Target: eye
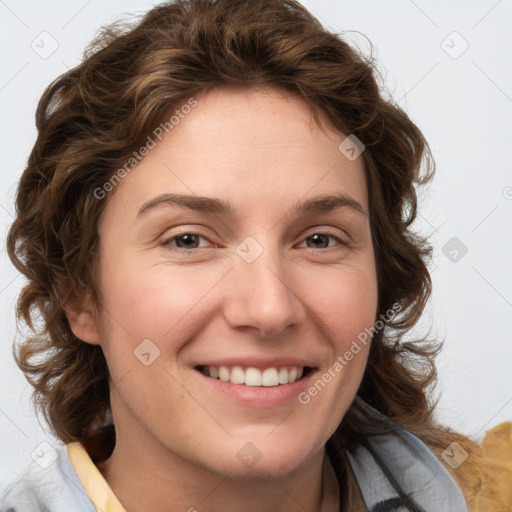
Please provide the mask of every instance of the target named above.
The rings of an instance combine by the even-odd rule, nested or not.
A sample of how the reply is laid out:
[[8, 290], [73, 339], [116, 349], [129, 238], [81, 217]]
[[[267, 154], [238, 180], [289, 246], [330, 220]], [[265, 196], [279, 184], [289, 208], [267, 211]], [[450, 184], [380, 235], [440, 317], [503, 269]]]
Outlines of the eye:
[[[191, 232], [186, 232], [174, 236], [163, 241], [160, 245], [171, 251], [180, 253], [193, 254], [199, 249], [214, 246], [209, 239], [199, 233]], [[328, 242], [333, 239], [338, 245], [345, 246], [349, 246], [349, 243], [338, 236], [328, 232], [317, 232], [305, 238], [303, 242], [307, 244], [307, 248], [318, 249], [328, 249], [336, 245]], [[206, 241], [213, 245], [200, 246], [201, 239]]]
[[[327, 232], [318, 232], [306, 237], [303, 243], [306, 242], [308, 248], [316, 248], [323, 249], [330, 248], [329, 239], [335, 240], [339, 244], [345, 246], [349, 246], [348, 242], [337, 236], [331, 233]], [[311, 241], [312, 245], [308, 244], [308, 241]]]
[[164, 246], [170, 250], [175, 251], [186, 253], [193, 253], [199, 248], [198, 246], [200, 239], [210, 241], [199, 233], [187, 232], [175, 236], [163, 241], [160, 245]]

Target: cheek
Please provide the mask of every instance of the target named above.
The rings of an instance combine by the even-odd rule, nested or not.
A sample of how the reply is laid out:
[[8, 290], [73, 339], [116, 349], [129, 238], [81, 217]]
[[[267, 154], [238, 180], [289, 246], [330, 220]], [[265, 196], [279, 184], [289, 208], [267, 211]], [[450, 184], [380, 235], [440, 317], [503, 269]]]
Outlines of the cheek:
[[307, 412], [307, 416], [321, 418], [323, 441], [327, 439], [338, 426], [344, 416], [356, 394], [365, 371], [371, 339], [371, 329], [374, 325], [377, 308], [377, 285], [373, 267], [370, 265], [366, 267], [353, 267], [345, 266], [341, 269], [336, 269], [329, 278], [320, 272], [316, 277], [317, 284], [322, 285], [315, 287], [316, 292], [310, 295], [309, 302], [315, 307], [313, 316], [318, 320], [314, 328], [322, 331], [322, 337], [329, 342], [329, 358], [305, 391], [299, 394], [298, 401]]
[[377, 311], [378, 296], [376, 278], [372, 265], [365, 268], [345, 267], [341, 270], [334, 271], [328, 274], [320, 272], [305, 284], [309, 290], [314, 290], [309, 293], [309, 304], [314, 307], [315, 317], [319, 319], [318, 327], [323, 326], [325, 338], [330, 340], [337, 354], [345, 351], [347, 346], [363, 332], [374, 324]]
[[101, 286], [104, 291], [103, 314], [109, 329], [109, 337], [105, 341], [106, 349], [110, 352], [114, 352], [117, 360], [128, 358], [143, 340], [150, 339], [161, 352], [177, 352], [183, 343], [206, 325], [208, 316], [204, 311], [211, 298], [206, 296], [214, 287], [223, 273], [214, 271], [205, 272], [186, 266], [158, 264], [148, 266], [146, 262], [135, 259], [131, 261], [121, 261], [116, 265], [104, 265]]

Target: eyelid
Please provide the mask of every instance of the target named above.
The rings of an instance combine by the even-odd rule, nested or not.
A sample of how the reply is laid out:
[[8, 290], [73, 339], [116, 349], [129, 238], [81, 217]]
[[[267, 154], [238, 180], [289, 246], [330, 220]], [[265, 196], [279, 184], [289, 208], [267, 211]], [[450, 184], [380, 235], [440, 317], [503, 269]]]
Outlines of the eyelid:
[[302, 238], [308, 238], [308, 233], [315, 234], [326, 234], [335, 237], [339, 238], [344, 239], [344, 237], [351, 239], [350, 235], [344, 230], [340, 228], [330, 227], [326, 227], [322, 225], [316, 225], [318, 226], [313, 226], [307, 229], [304, 234]]

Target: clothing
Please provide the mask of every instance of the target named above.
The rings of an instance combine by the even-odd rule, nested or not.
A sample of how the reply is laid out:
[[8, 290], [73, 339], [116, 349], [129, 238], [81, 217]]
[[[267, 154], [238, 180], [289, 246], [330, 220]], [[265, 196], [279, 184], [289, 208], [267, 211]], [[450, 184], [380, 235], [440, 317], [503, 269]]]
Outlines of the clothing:
[[[358, 447], [356, 451], [349, 455], [349, 460], [369, 512], [438, 512], [442, 511], [467, 512], [467, 507], [462, 493], [446, 470], [424, 443], [415, 436], [395, 425], [377, 411], [356, 397], [358, 414], [367, 421], [381, 423], [390, 427], [390, 432], [369, 437], [367, 443]], [[34, 462], [21, 481], [12, 483], [1, 495], [0, 512], [126, 512], [79, 441], [57, 447], [58, 458], [45, 470]]]
[[479, 464], [478, 480], [471, 486], [470, 482], [466, 483], [477, 491], [467, 497], [474, 512], [497, 511], [512, 511], [512, 422], [504, 422], [489, 430], [479, 448], [482, 460]]
[[33, 461], [26, 475], [11, 484], [0, 499], [0, 512], [126, 512], [80, 442], [74, 442], [68, 444], [55, 447], [58, 455], [54, 463], [45, 469]]
[[366, 442], [358, 446], [354, 453], [347, 452], [348, 457], [368, 510], [372, 512], [394, 511], [399, 512], [437, 512], [441, 511], [460, 512], [468, 512], [464, 495], [444, 467], [426, 445], [415, 436], [394, 424], [386, 417], [357, 397], [353, 409], [365, 424], [381, 424], [383, 433], [366, 437]]

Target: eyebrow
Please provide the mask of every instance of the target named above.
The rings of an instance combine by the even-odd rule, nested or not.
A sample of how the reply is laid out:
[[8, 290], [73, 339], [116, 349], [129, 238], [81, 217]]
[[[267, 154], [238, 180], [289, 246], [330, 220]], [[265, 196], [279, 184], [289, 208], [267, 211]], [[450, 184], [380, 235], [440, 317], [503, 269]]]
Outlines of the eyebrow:
[[[193, 210], [213, 214], [219, 214], [233, 217], [236, 215], [237, 209], [230, 201], [216, 198], [168, 193], [164, 193], [153, 198], [145, 202], [138, 211], [137, 218], [142, 217], [152, 210], [167, 205], [177, 205]], [[368, 217], [368, 213], [358, 201], [345, 194], [339, 193], [318, 196], [307, 200], [297, 202], [291, 209], [291, 214], [295, 215], [317, 213], [325, 213], [342, 207], [349, 208], [362, 214], [363, 216]]]

